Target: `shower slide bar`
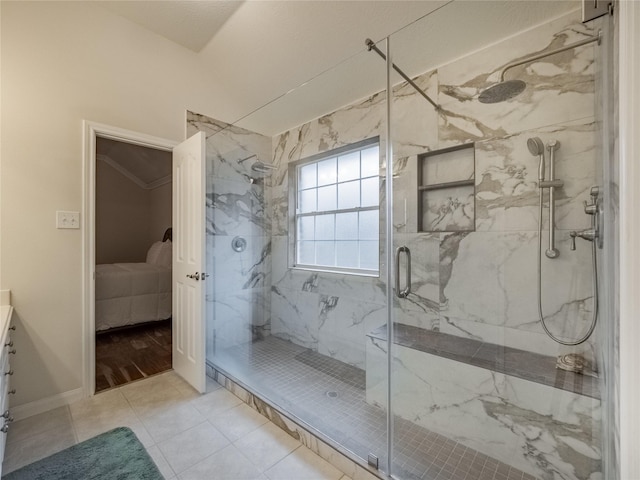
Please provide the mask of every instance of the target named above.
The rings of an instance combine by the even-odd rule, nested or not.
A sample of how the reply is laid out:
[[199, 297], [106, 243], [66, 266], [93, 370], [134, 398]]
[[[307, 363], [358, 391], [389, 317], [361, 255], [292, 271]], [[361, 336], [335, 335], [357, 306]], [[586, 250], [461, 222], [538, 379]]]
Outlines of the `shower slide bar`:
[[[437, 111], [441, 111], [441, 106], [436, 103], [412, 80], [396, 65], [392, 64], [393, 69], [406, 81], [436, 109]], [[375, 44], [372, 40], [368, 38], [365, 41], [368, 51], [374, 50], [382, 59], [386, 61], [386, 56]]]
[[592, 242], [592, 272], [593, 310], [591, 323], [589, 329], [581, 338], [574, 340], [565, 340], [558, 337], [551, 332], [547, 326], [542, 307], [542, 229], [544, 198], [544, 189], [549, 188], [549, 244], [545, 254], [550, 260], [559, 257], [559, 252], [555, 245], [555, 189], [564, 186], [563, 181], [555, 178], [555, 153], [560, 147], [560, 142], [556, 140], [550, 140], [547, 144], [546, 148], [549, 152], [549, 180], [545, 179], [545, 145], [539, 137], [532, 137], [527, 140], [527, 146], [531, 154], [539, 157], [538, 176], [539, 198], [538, 233], [537, 272], [537, 298], [539, 319], [546, 334], [557, 343], [567, 346], [576, 346], [585, 342], [592, 334], [596, 325], [598, 314], [598, 298], [599, 292], [597, 267], [596, 242], [601, 246], [602, 203], [599, 197], [599, 188], [595, 185], [591, 190], [592, 204], [584, 203], [585, 214], [591, 215], [591, 228], [580, 231], [570, 231], [571, 243], [571, 250], [576, 250], [575, 239], [579, 237]]
[[559, 251], [555, 246], [555, 189], [563, 186], [564, 182], [555, 179], [555, 151], [559, 149], [560, 145], [560, 142], [553, 140], [546, 145], [549, 151], [549, 180], [545, 181], [543, 180], [539, 182], [539, 189], [548, 188], [549, 190], [549, 248], [545, 251], [545, 255], [549, 258], [555, 258], [559, 255]]

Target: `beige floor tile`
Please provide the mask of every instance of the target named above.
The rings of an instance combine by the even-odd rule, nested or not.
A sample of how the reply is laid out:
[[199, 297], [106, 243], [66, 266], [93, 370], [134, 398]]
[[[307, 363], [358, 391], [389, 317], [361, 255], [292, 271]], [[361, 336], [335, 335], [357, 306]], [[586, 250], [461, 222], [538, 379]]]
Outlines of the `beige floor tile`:
[[272, 423], [267, 423], [259, 428], [238, 440], [234, 444], [253, 464], [263, 471], [274, 465], [302, 444]]
[[195, 408], [189, 404], [181, 404], [167, 410], [160, 414], [145, 418], [143, 418], [142, 422], [149, 433], [156, 443], [163, 441], [207, 421], [205, 417]]
[[184, 472], [180, 475], [180, 480], [261, 480], [265, 478], [259, 469], [253, 465], [249, 460], [232, 445], [230, 445], [207, 458]]
[[201, 394], [197, 391], [188, 383], [174, 371], [170, 371], [162, 374], [171, 385], [178, 390], [185, 399], [191, 399], [198, 398]]
[[76, 437], [72, 427], [69, 426], [64, 428], [46, 431], [39, 434], [33, 435], [18, 442], [14, 442], [7, 444], [3, 464], [3, 475], [9, 472], [69, 447], [77, 443]]
[[30, 437], [38, 435], [51, 430], [61, 430], [68, 429], [72, 425], [70, 412], [68, 406], [57, 408], [22, 420], [16, 421], [10, 424], [7, 439], [7, 445], [16, 442], [20, 442]]
[[219, 414], [236, 406], [242, 403], [240, 399], [225, 389], [219, 389], [203, 395], [196, 399], [191, 401], [191, 404], [206, 417], [210, 419], [217, 417]]
[[142, 418], [148, 418], [165, 413], [170, 409], [188, 403], [190, 399], [186, 398], [174, 387], [168, 384], [157, 386], [152, 389], [147, 390], [144, 395], [138, 395], [126, 398], [138, 417]]
[[176, 477], [175, 473], [164, 457], [161, 452], [157, 446], [154, 446], [147, 448], [147, 452], [153, 460], [160, 471], [160, 473], [164, 476], [165, 480], [170, 480]]
[[265, 472], [266, 476], [272, 480], [282, 480], [286, 479], [297, 480], [338, 480], [343, 476], [342, 472], [307, 448], [303, 446], [301, 446]]
[[127, 426], [132, 425], [137, 426], [140, 422], [134, 411], [120, 391], [117, 388], [94, 396], [75, 403], [70, 406], [71, 417], [79, 440], [81, 441], [114, 428], [121, 426]]
[[116, 427], [127, 426], [132, 429], [151, 456], [166, 479], [197, 480], [213, 479], [222, 480], [295, 480], [312, 479], [351, 480], [340, 472], [215, 382], [210, 382], [207, 394], [201, 396], [172, 371], [108, 391], [65, 407], [15, 423], [13, 435], [9, 435], [3, 470], [3, 474]]
[[228, 445], [229, 441], [216, 429], [210, 423], [205, 422], [158, 444], [159, 449], [174, 471], [178, 474], [195, 465], [214, 453]]
[[243, 403], [212, 417], [208, 420], [232, 442], [237, 440], [268, 422], [269, 420], [255, 410]]
[[135, 415], [127, 416], [120, 416], [110, 417], [97, 417], [92, 420], [91, 417], [84, 417], [80, 419], [74, 420], [74, 425], [78, 441], [83, 441], [110, 430], [119, 427], [128, 427], [134, 432], [142, 444], [146, 447], [153, 445], [156, 443], [140, 420]]

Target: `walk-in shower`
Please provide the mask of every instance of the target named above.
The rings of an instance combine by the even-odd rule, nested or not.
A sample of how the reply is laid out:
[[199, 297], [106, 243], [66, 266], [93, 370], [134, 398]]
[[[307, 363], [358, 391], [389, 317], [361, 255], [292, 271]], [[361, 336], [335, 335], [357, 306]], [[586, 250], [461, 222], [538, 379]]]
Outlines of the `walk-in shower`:
[[[602, 293], [593, 288], [593, 251], [579, 246], [572, 251], [572, 239], [590, 237], [582, 201], [599, 184], [598, 202], [611, 186], [602, 179], [602, 120], [594, 107], [600, 100], [598, 30], [607, 44], [609, 17], [584, 24], [572, 2], [548, 2], [542, 10], [531, 2], [467, 2], [453, 1], [380, 42], [369, 42], [361, 52], [234, 124], [189, 114], [188, 131], [207, 130], [207, 263], [212, 274], [207, 283], [207, 363], [209, 374], [353, 478], [520, 480], [591, 480], [605, 478], [608, 438], [602, 423], [608, 357], [602, 344], [609, 322], [591, 322]], [[490, 106], [479, 101], [478, 93], [500, 70], [527, 81], [526, 93]], [[557, 369], [558, 357], [584, 359], [583, 369]], [[545, 328], [562, 341], [590, 336], [578, 345], [558, 344], [546, 335]], [[538, 282], [544, 313], [543, 324], [533, 282], [541, 270]]]

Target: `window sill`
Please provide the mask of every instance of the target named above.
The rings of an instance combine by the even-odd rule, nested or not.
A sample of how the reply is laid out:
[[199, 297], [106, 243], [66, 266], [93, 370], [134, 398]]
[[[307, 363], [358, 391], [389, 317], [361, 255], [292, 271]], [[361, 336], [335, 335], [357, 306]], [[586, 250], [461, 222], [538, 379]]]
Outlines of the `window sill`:
[[339, 275], [343, 275], [356, 276], [370, 278], [379, 278], [380, 276], [379, 272], [373, 272], [369, 273], [362, 271], [355, 271], [332, 269], [319, 267], [309, 266], [301, 266], [295, 265], [295, 266], [288, 267], [293, 270], [308, 271], [312, 272], [334, 274]]

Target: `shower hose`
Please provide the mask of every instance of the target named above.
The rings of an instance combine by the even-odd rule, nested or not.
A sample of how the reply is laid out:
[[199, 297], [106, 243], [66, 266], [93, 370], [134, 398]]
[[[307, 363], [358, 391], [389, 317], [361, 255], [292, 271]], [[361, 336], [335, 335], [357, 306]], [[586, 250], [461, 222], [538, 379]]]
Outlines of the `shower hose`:
[[538, 308], [539, 318], [544, 330], [549, 337], [556, 342], [562, 345], [569, 346], [575, 346], [584, 343], [590, 337], [594, 330], [596, 325], [598, 312], [598, 282], [596, 252], [596, 238], [592, 243], [592, 254], [593, 282], [592, 280], [594, 299], [592, 321], [589, 329], [583, 337], [574, 341], [566, 341], [558, 338], [549, 330], [546, 324], [542, 309], [542, 275], [541, 271], [542, 249], [542, 225], [543, 203], [543, 189], [540, 189], [539, 213], [538, 232], [538, 266], [537, 270], [538, 276], [537, 288], [538, 298]]

